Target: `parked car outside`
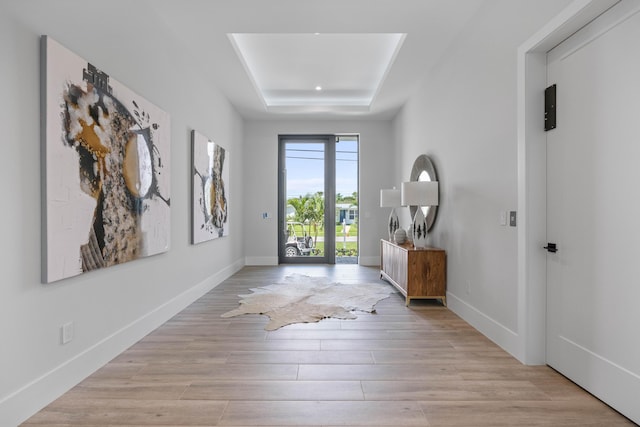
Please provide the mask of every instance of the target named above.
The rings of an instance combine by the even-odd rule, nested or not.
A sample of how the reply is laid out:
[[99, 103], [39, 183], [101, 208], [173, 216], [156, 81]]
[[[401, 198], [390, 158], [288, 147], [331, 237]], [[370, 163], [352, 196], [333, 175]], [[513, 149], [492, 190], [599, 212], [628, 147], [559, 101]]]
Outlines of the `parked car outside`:
[[[306, 233], [304, 224], [300, 222], [292, 222], [287, 222], [287, 240], [285, 246], [285, 256], [289, 257], [298, 256], [307, 256], [311, 254], [314, 245], [313, 238]], [[303, 236], [298, 236], [296, 232], [296, 228], [302, 230]]]

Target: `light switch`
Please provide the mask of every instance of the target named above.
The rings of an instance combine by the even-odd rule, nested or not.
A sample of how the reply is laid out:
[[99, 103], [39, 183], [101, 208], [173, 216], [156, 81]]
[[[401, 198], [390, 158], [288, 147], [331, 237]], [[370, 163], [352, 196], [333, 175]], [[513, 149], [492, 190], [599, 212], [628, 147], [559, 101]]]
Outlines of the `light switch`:
[[516, 227], [516, 222], [517, 224], [516, 217], [516, 211], [510, 211], [509, 214], [509, 225], [512, 227]]
[[499, 216], [499, 225], [504, 226], [508, 225], [507, 224], [507, 212], [505, 211], [500, 211]]

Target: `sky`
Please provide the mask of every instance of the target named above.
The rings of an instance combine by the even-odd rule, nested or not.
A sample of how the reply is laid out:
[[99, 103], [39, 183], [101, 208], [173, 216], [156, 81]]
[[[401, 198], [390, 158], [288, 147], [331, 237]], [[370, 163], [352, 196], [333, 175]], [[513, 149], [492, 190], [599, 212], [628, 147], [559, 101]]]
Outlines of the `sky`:
[[[319, 191], [324, 192], [324, 145], [317, 143], [288, 143], [287, 148], [286, 160], [287, 180], [287, 198], [300, 196], [309, 193], [314, 194]], [[358, 160], [358, 145], [356, 140], [339, 140], [336, 146], [336, 194], [348, 196], [357, 191]]]

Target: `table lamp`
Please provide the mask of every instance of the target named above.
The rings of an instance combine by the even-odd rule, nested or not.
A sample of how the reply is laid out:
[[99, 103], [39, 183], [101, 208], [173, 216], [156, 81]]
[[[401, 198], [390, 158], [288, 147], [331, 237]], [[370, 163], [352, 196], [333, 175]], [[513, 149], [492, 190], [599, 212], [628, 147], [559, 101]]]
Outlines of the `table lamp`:
[[433, 206], [437, 206], [439, 201], [438, 181], [411, 181], [401, 183], [401, 206], [417, 206], [416, 213], [413, 219], [411, 230], [415, 249], [426, 248], [427, 246], [426, 242], [427, 236], [427, 225], [424, 212], [422, 211], [422, 207]]
[[394, 188], [392, 189], [380, 189], [380, 207], [392, 207], [387, 225], [387, 229], [389, 234], [389, 241], [394, 242], [394, 236], [395, 232], [399, 227], [399, 220], [395, 208], [401, 206], [401, 191]]

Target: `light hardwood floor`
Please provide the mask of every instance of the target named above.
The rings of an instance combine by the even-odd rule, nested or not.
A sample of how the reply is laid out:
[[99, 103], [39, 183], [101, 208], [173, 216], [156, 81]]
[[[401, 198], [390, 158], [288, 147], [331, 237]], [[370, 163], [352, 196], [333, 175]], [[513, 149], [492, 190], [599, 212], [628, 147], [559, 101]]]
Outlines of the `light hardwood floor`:
[[433, 301], [413, 301], [411, 308], [405, 308], [404, 299], [397, 293], [377, 304], [377, 313], [359, 314], [356, 320], [324, 320], [320, 323], [291, 325], [269, 333], [263, 330], [267, 317], [252, 314], [223, 320], [219, 315], [238, 306], [238, 295], [258, 285], [271, 283], [291, 273], [327, 276], [343, 283], [380, 281], [378, 269], [348, 265], [314, 266], [245, 267], [26, 422], [24, 426], [390, 426], [625, 426], [634, 424], [548, 367], [525, 367], [446, 308]]

